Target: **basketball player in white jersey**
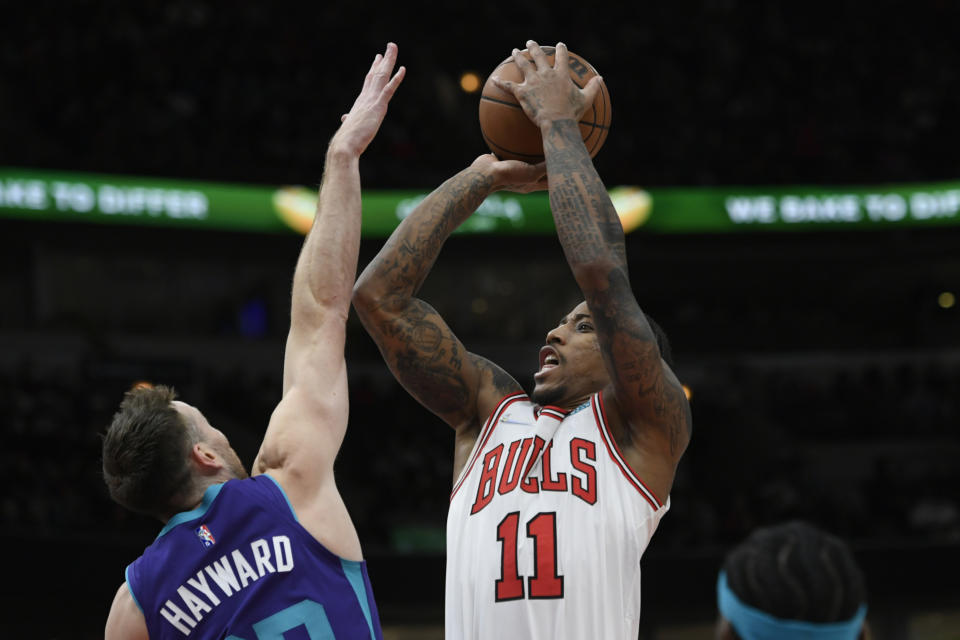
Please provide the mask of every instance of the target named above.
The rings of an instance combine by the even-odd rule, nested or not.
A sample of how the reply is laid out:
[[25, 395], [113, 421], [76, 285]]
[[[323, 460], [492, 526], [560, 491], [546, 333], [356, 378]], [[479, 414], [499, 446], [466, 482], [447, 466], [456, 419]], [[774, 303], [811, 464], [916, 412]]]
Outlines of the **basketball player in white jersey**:
[[[414, 397], [455, 429], [454, 481], [447, 523], [446, 639], [636, 640], [640, 626], [640, 559], [666, 510], [676, 467], [691, 434], [691, 413], [682, 387], [666, 361], [655, 330], [635, 299], [628, 278], [623, 232], [614, 208], [584, 146], [577, 122], [600, 88], [598, 77], [579, 90], [569, 79], [567, 47], [559, 43], [554, 66], [549, 64], [539, 46], [530, 40], [531, 62], [514, 51], [514, 59], [524, 74], [524, 83], [500, 83], [514, 95], [543, 135], [546, 164], [535, 165], [483, 156], [438, 188], [405, 219], [356, 282], [353, 304], [395, 376]], [[558, 234], [568, 263], [585, 299], [547, 332], [530, 396], [501, 367], [467, 350], [433, 308], [415, 296], [448, 236], [492, 193], [501, 190], [525, 192], [547, 187]]]

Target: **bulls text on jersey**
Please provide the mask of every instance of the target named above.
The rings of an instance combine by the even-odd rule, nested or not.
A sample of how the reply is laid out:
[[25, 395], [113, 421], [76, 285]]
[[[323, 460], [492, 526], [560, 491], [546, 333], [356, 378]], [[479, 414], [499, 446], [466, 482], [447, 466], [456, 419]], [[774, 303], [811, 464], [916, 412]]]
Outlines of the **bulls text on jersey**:
[[[489, 504], [496, 496], [519, 490], [534, 494], [543, 491], [569, 492], [590, 505], [596, 504], [597, 497], [596, 446], [594, 442], [580, 438], [571, 439], [568, 452], [554, 452], [552, 440], [547, 444], [540, 436], [515, 440], [508, 445], [500, 444], [486, 453], [482, 461], [481, 476], [476, 497], [471, 509], [471, 514], [477, 513]], [[569, 454], [570, 464], [577, 473], [552, 472], [552, 456]], [[530, 474], [542, 450], [543, 455], [539, 473]]]

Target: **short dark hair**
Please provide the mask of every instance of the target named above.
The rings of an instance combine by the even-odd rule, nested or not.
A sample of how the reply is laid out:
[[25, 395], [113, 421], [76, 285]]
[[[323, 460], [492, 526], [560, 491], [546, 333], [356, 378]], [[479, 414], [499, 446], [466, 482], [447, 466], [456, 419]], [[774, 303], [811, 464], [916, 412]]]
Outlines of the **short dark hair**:
[[103, 439], [102, 464], [104, 479], [112, 499], [126, 508], [139, 513], [160, 517], [178, 510], [176, 499], [190, 489], [192, 477], [187, 458], [189, 450], [199, 438], [172, 404], [176, 396], [175, 389], [159, 385], [154, 387], [137, 387], [127, 392]]
[[860, 606], [866, 603], [866, 589], [863, 575], [850, 549], [844, 541], [806, 522], [792, 521], [783, 524], [758, 529], [727, 555], [723, 565], [729, 587], [742, 602], [777, 618], [822, 623], [846, 621], [853, 617]]

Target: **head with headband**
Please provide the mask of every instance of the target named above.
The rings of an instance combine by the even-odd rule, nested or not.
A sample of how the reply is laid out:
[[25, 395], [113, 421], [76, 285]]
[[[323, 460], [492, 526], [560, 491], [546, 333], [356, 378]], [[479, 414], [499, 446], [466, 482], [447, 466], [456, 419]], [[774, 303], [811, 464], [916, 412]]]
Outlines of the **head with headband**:
[[797, 521], [755, 530], [745, 541], [728, 553], [718, 579], [717, 590], [719, 617], [716, 630], [716, 640], [864, 640], [870, 637], [866, 621], [866, 590], [863, 575], [847, 545], [841, 540], [807, 523]]

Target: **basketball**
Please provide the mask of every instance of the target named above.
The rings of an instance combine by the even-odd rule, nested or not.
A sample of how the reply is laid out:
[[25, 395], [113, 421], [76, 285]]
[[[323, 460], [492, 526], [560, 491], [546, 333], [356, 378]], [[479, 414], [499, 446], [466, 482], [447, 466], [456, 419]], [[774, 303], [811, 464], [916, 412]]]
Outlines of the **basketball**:
[[[501, 160], [513, 159], [533, 163], [541, 162], [544, 158], [542, 138], [539, 129], [527, 116], [513, 95], [498, 88], [493, 82], [493, 78], [520, 83], [523, 79], [523, 75], [511, 56], [499, 64], [488, 77], [482, 91], [479, 108], [479, 120], [482, 136], [490, 150]], [[606, 85], [602, 83], [593, 105], [587, 108], [579, 123], [582, 137], [591, 157], [595, 156], [606, 140], [611, 121], [611, 104]], [[569, 51], [569, 70], [571, 79], [581, 90], [597, 73], [591, 64], [579, 55]], [[555, 58], [555, 47], [541, 47], [548, 61], [552, 66]], [[532, 61], [532, 55], [526, 50], [522, 50], [525, 56]]]

